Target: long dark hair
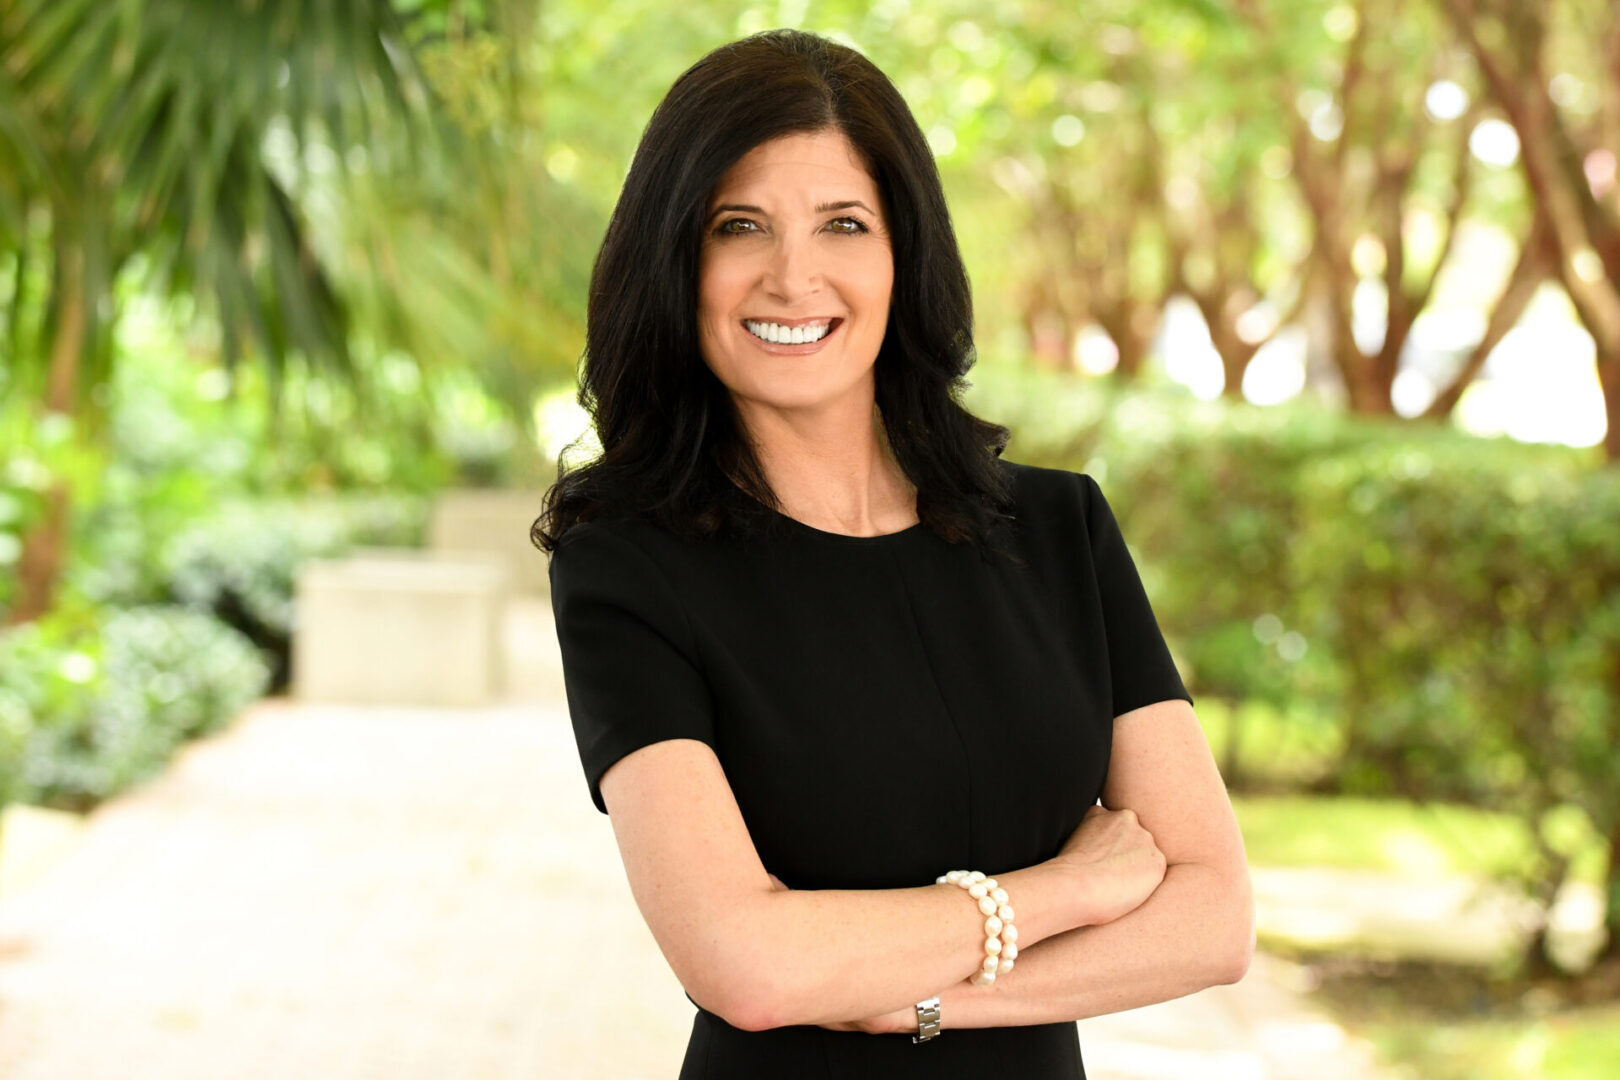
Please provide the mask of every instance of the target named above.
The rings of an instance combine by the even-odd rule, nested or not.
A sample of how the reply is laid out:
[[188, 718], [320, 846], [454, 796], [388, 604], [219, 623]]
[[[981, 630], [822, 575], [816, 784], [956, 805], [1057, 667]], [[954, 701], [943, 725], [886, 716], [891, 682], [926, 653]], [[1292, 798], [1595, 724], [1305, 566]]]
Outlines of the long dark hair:
[[948, 542], [970, 541], [991, 549], [994, 526], [1010, 517], [1011, 497], [998, 460], [1009, 430], [971, 415], [959, 402], [974, 357], [970, 287], [930, 149], [902, 97], [883, 73], [856, 51], [807, 32], [777, 29], [722, 46], [701, 59], [673, 84], [643, 134], [593, 268], [578, 400], [593, 419], [604, 452], [589, 464], [569, 469], [559, 458], [559, 474], [530, 533], [533, 544], [550, 552], [573, 524], [612, 513], [636, 513], [687, 539], [759, 532], [778, 507], [727, 390], [703, 362], [698, 335], [699, 257], [709, 199], [727, 169], [756, 146], [783, 135], [840, 131], [862, 156], [883, 198], [895, 266], [887, 329], [875, 365], [875, 399], [889, 447], [916, 490], [920, 521]]

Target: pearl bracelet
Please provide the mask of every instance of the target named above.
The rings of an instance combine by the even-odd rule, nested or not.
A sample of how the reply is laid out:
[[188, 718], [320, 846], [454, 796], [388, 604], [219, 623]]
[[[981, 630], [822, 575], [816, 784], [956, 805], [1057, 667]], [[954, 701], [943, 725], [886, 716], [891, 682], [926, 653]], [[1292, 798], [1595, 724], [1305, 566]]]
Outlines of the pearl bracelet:
[[986, 955], [979, 969], [969, 978], [974, 985], [988, 986], [993, 984], [998, 974], [1006, 974], [1013, 969], [1017, 953], [1017, 928], [1013, 925], [1014, 911], [1010, 905], [1008, 895], [995, 880], [978, 871], [954, 870], [936, 879], [936, 884], [952, 884], [963, 888], [976, 903], [985, 919], [984, 927], [985, 937], [984, 948]]

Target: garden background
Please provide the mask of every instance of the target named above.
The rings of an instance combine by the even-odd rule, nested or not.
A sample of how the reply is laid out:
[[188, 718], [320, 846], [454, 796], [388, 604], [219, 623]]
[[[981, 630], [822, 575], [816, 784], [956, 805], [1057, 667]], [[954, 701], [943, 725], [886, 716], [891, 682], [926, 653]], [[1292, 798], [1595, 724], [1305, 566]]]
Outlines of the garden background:
[[0, 801], [81, 815], [157, 777], [185, 742], [224, 730], [255, 698], [287, 692], [298, 566], [360, 546], [421, 544], [432, 499], [455, 488], [545, 489], [559, 454], [590, 453], [574, 382], [590, 264], [641, 128], [663, 90], [699, 54], [742, 33], [791, 24], [853, 43], [893, 76], [934, 147], [975, 289], [979, 355], [968, 404], [1014, 430], [1008, 458], [1092, 472], [1116, 506], [1238, 806], [1252, 863], [1467, 880], [1529, 913], [1506, 942], [1464, 959], [1295, 924], [1262, 926], [1262, 947], [1308, 963], [1323, 1007], [1419, 1077], [1608, 1076], [1620, 1040], [1620, 297], [1620, 4], [1610, 0], [1292, 0], [705, 2], [673, 11], [649, 0], [0, 0]]

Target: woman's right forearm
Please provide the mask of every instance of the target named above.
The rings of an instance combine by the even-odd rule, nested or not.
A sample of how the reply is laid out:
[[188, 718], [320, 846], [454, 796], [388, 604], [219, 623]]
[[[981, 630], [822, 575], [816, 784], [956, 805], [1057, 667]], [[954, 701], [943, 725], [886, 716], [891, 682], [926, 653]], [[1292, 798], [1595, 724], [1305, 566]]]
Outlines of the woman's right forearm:
[[[871, 1017], [910, 1005], [972, 975], [985, 959], [985, 918], [965, 891], [950, 884], [882, 890], [798, 890], [758, 892], [705, 937], [713, 943], [712, 961], [723, 968], [692, 974], [713, 1003], [692, 996], [734, 1025], [755, 1031], [784, 1025], [832, 1023]], [[1020, 949], [1087, 923], [1081, 880], [1068, 863], [1055, 860], [995, 875], [1015, 911]]]

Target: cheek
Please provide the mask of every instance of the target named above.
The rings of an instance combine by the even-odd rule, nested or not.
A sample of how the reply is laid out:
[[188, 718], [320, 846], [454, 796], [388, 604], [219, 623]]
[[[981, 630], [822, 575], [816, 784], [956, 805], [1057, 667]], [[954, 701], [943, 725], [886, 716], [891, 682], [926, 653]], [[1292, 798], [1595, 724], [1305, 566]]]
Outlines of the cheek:
[[750, 272], [745, 260], [724, 255], [705, 259], [700, 268], [699, 285], [699, 306], [705, 317], [726, 318], [747, 293]]
[[887, 304], [891, 295], [894, 277], [893, 251], [884, 243], [875, 250], [869, 249], [852, 268], [855, 272], [862, 293], [869, 303]]
[[858, 287], [862, 298], [875, 315], [886, 313], [892, 300], [893, 278], [892, 266], [868, 263], [864, 268]]

